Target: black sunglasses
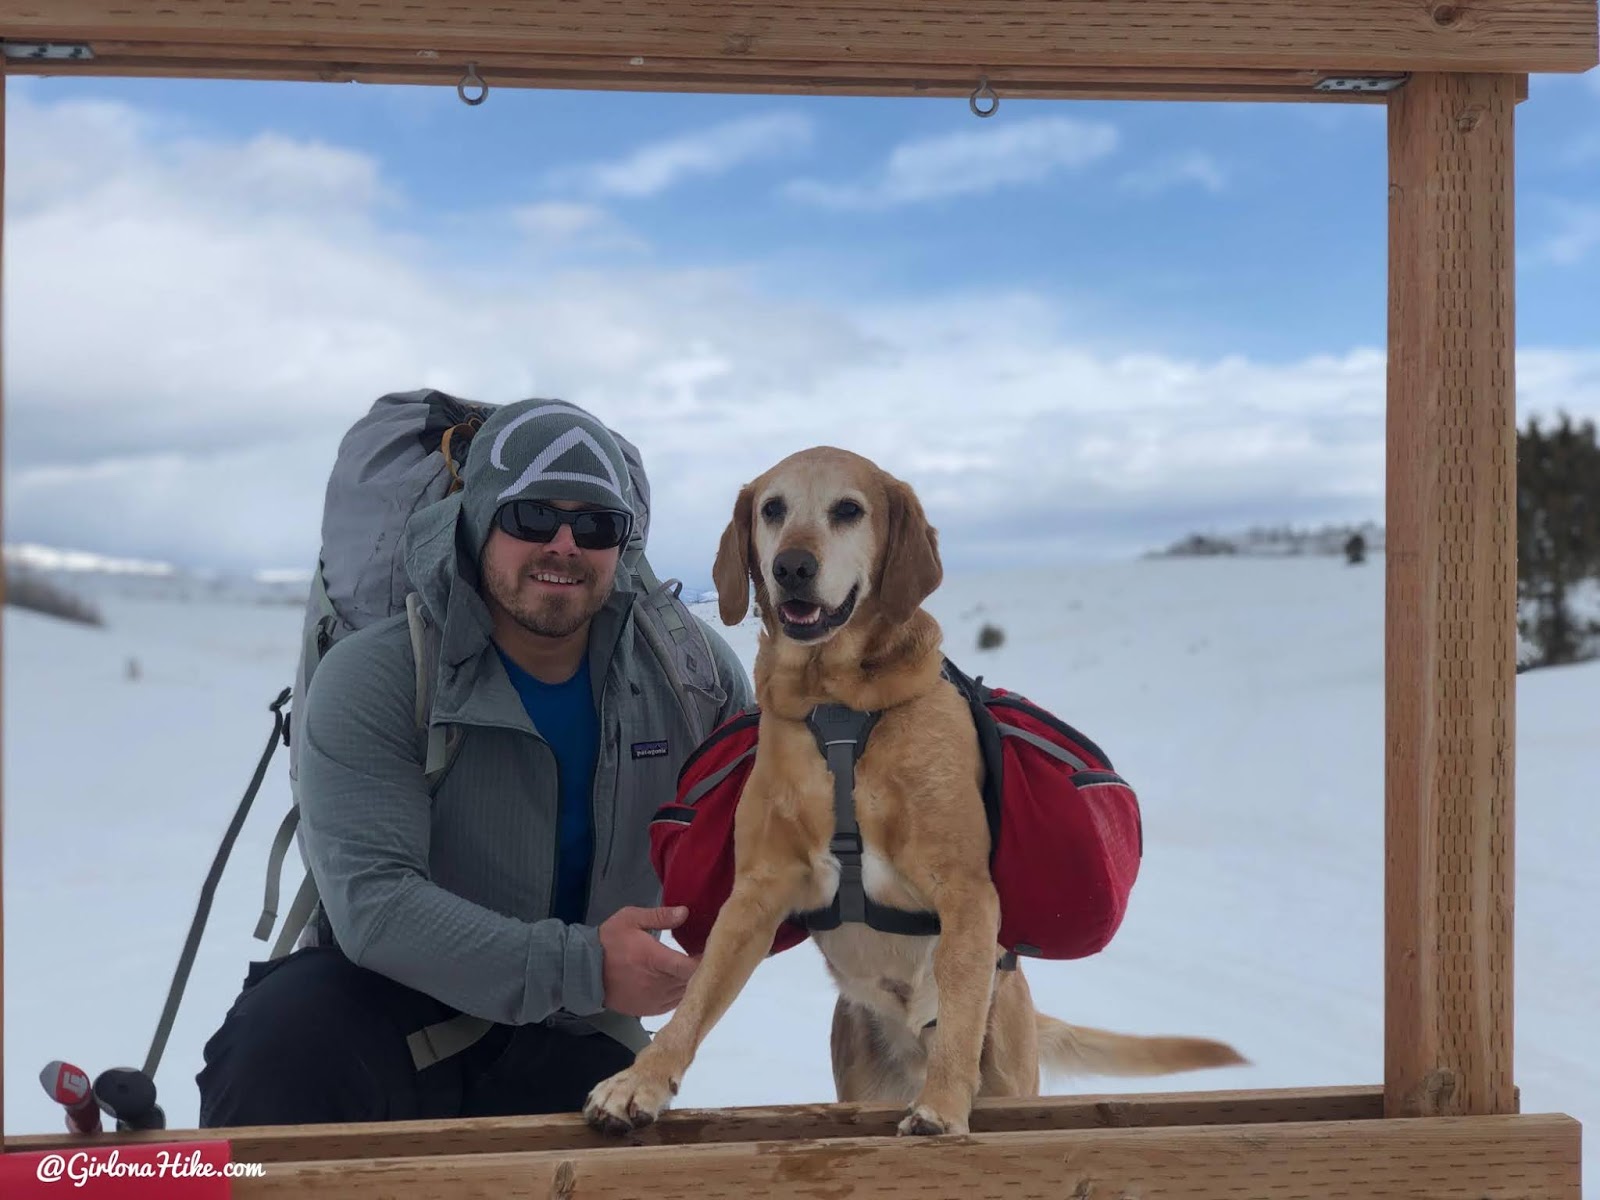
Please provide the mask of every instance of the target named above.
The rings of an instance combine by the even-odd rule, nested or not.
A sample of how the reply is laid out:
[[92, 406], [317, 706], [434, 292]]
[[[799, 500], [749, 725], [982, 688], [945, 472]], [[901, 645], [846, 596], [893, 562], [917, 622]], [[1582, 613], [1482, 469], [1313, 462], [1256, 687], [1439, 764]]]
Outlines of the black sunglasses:
[[505, 532], [516, 539], [536, 543], [547, 543], [555, 537], [562, 524], [571, 526], [575, 545], [588, 550], [602, 550], [620, 546], [631, 533], [632, 515], [622, 510], [603, 509], [563, 510], [535, 500], [522, 499], [508, 502], [497, 510], [495, 522]]

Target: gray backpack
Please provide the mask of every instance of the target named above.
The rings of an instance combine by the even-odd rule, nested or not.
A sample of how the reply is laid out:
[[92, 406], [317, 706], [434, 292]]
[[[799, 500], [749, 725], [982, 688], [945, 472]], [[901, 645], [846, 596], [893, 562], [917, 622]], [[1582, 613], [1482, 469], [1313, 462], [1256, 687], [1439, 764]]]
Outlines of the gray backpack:
[[[404, 566], [403, 531], [412, 514], [452, 493], [472, 436], [497, 406], [469, 402], [433, 389], [383, 395], [347, 432], [337, 453], [325, 495], [321, 550], [305, 612], [302, 647], [294, 683], [269, 706], [275, 721], [264, 752], [211, 865], [145, 1064], [144, 1075], [153, 1079], [178, 1007], [221, 873], [280, 740], [288, 746], [292, 803], [277, 831], [269, 856], [262, 910], [253, 935], [265, 942], [277, 925], [283, 864], [298, 827], [298, 756], [305, 695], [319, 663], [334, 644], [355, 631], [404, 611], [408, 616], [419, 682], [415, 711], [418, 728], [429, 732], [426, 769], [430, 792], [437, 789], [449, 767], [455, 739], [442, 728], [430, 728], [432, 664], [437, 662], [438, 634], [412, 590]], [[645, 556], [651, 489], [639, 453], [629, 441], [613, 433], [627, 460], [640, 519], [620, 561], [640, 599], [635, 604], [637, 626], [666, 672], [697, 743], [710, 733], [727, 696], [720, 685], [707, 631], [681, 600], [678, 580], [659, 581]], [[298, 945], [317, 944], [325, 935], [314, 881], [308, 868], [268, 955], [278, 959]]]

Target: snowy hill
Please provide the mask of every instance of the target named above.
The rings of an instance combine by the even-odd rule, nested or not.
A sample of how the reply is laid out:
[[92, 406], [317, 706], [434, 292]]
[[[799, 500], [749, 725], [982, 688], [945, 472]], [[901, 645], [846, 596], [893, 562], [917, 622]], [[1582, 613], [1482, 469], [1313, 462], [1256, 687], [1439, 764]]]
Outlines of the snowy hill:
[[117, 557], [28, 543], [17, 543], [4, 546], [6, 572], [45, 579], [59, 587], [95, 602], [111, 597], [161, 600], [300, 605], [305, 602], [310, 576], [308, 569], [268, 569], [246, 572], [181, 567], [167, 562]]
[[[1147, 854], [1126, 924], [1107, 952], [1086, 961], [1026, 965], [1039, 1006], [1066, 1019], [1131, 1031], [1195, 1033], [1232, 1040], [1252, 1066], [1156, 1080], [1063, 1080], [1053, 1090], [1136, 1091], [1378, 1083], [1382, 1080], [1383, 569], [1307, 558], [1153, 559], [1111, 566], [951, 577], [929, 606], [946, 625], [948, 652], [970, 672], [1035, 697], [1093, 736], [1141, 791]], [[292, 678], [299, 630], [297, 609], [108, 601], [105, 629], [79, 628], [16, 610], [5, 613], [6, 1131], [54, 1131], [61, 1122], [35, 1078], [44, 1061], [64, 1056], [93, 1071], [142, 1061], [210, 858], [271, 729], [267, 705]], [[1519, 676], [1516, 1056], [1525, 1112], [1563, 1110], [1588, 1123], [1587, 1161], [1600, 1158], [1600, 1036], [1592, 1012], [1599, 991], [1600, 833], [1600, 663]], [[832, 1098], [826, 1043], [832, 996], [815, 950], [807, 944], [766, 962], [705, 1046], [678, 1099], [681, 1106], [805, 1102]], [[288, 799], [281, 749], [224, 880], [158, 1082], [172, 1125], [192, 1124], [201, 1047], [230, 1003], [251, 957], [267, 847]], [[977, 651], [977, 630], [989, 621], [1006, 631], [999, 650]], [[727, 634], [748, 664], [756, 635], [749, 623]], [[143, 665], [138, 682], [124, 677], [130, 656]]]
[[1253, 527], [1242, 532], [1223, 534], [1195, 533], [1152, 553], [1150, 557], [1203, 557], [1222, 556], [1281, 557], [1306, 556], [1343, 556], [1351, 536], [1360, 535], [1368, 555], [1382, 552], [1386, 544], [1384, 527], [1372, 521], [1359, 524], [1332, 525], [1309, 529], [1281, 526]]

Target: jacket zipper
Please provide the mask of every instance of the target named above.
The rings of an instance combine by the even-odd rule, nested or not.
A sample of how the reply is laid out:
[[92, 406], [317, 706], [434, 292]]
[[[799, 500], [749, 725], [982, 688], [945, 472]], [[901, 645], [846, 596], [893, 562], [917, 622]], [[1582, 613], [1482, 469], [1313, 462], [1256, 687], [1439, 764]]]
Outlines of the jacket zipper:
[[[587, 921], [593, 902], [600, 875], [609, 867], [610, 848], [615, 836], [616, 816], [614, 804], [611, 834], [608, 836], [604, 863], [601, 862], [598, 832], [598, 808], [597, 795], [601, 774], [599, 767], [608, 735], [606, 695], [609, 689], [603, 686], [598, 716], [599, 734], [597, 741], [596, 769], [592, 772], [589, 793], [590, 825], [590, 869], [586, 887], [585, 908], [582, 920]], [[620, 772], [620, 761], [617, 769], [612, 772], [613, 778]], [[620, 744], [616, 750], [620, 760]]]
[[561, 863], [561, 815], [563, 788], [559, 758], [548, 742], [539, 737], [541, 744], [545, 745], [555, 766], [556, 778], [556, 818], [554, 830], [551, 873], [548, 884], [545, 911], [548, 917], [554, 917], [554, 901], [559, 879]]

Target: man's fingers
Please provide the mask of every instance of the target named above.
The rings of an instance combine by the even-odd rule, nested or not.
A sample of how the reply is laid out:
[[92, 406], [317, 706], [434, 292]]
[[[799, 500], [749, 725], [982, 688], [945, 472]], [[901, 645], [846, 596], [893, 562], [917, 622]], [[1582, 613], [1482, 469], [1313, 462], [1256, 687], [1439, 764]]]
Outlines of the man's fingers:
[[639, 928], [646, 930], [669, 930], [677, 927], [687, 918], [688, 910], [683, 906], [671, 906], [638, 910], [636, 915]]
[[677, 980], [686, 981], [692, 976], [698, 964], [697, 960], [687, 955], [660, 944], [651, 939], [651, 946], [645, 947], [647, 964], [649, 968], [663, 975]]

